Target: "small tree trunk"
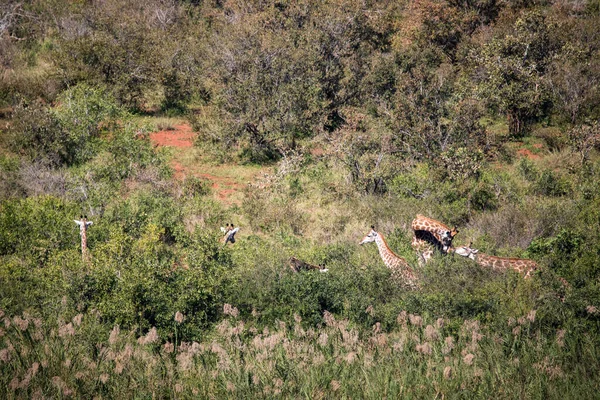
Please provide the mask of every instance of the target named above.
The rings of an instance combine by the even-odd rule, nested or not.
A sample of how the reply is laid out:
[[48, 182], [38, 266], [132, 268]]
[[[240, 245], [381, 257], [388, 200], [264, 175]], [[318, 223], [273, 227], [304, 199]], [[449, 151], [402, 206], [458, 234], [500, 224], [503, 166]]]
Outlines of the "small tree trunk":
[[509, 135], [513, 137], [518, 138], [522, 137], [524, 129], [524, 123], [520, 117], [518, 112], [512, 111], [507, 114], [509, 131]]

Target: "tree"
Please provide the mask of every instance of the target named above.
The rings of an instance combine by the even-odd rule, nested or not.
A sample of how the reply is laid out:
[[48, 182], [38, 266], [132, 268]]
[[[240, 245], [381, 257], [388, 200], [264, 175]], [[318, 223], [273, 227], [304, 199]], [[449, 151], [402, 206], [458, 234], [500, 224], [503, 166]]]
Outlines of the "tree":
[[59, 99], [60, 105], [54, 109], [50, 109], [40, 102], [22, 103], [16, 109], [13, 116], [15, 123], [10, 127], [12, 139], [10, 145], [13, 150], [27, 156], [30, 160], [38, 162], [49, 162], [52, 166], [69, 165], [77, 165], [87, 161], [93, 157], [99, 149], [101, 132], [112, 128], [117, 119], [124, 116], [123, 110], [119, 108], [105, 89], [93, 88], [85, 84], [81, 84], [62, 93]]
[[549, 110], [551, 103], [545, 77], [549, 63], [559, 47], [558, 43], [554, 40], [551, 34], [552, 28], [541, 13], [535, 11], [524, 13], [515, 23], [511, 33], [501, 38], [495, 38], [485, 45], [481, 53], [476, 55], [474, 61], [484, 68], [483, 78], [479, 83], [479, 94], [482, 99], [487, 99], [490, 105], [505, 115], [508, 121], [509, 133], [514, 137], [519, 137], [526, 133], [530, 124], [545, 115]]
[[216, 104], [228, 114], [228, 135], [244, 148], [246, 158], [259, 161], [274, 157], [297, 145], [297, 140], [323, 130], [335, 130], [341, 122], [340, 110], [343, 106], [360, 102], [360, 82], [366, 71], [365, 56], [371, 52], [379, 37], [370, 27], [361, 5], [350, 2], [340, 9], [336, 2], [301, 2], [278, 6], [258, 5], [247, 7], [230, 4], [219, 24], [218, 35], [213, 35], [210, 56], [210, 79]]
[[599, 16], [590, 16], [564, 28], [565, 44], [549, 66], [549, 86], [554, 96], [555, 108], [559, 115], [572, 124], [582, 123], [587, 119], [594, 119], [600, 117], [600, 33], [597, 28], [600, 21]]
[[[143, 1], [125, 2], [121, 0], [110, 0], [88, 6], [84, 6], [59, 20], [57, 44], [53, 57], [65, 85], [70, 86], [80, 82], [86, 82], [93, 85], [104, 84], [110, 88], [117, 100], [133, 109], [142, 109], [146, 100], [145, 95], [147, 91], [154, 90], [162, 84], [172, 84], [174, 79], [169, 79], [169, 74], [177, 76], [177, 52], [171, 53], [169, 48], [173, 42], [177, 43], [180, 39], [177, 22], [182, 18], [182, 8], [175, 3], [156, 1], [150, 3]], [[163, 65], [165, 57], [170, 64], [166, 73]]]

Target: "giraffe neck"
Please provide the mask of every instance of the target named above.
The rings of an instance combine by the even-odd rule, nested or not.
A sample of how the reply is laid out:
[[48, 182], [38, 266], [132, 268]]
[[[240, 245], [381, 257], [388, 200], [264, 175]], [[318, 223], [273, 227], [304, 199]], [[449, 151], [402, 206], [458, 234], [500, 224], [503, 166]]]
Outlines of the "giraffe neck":
[[81, 245], [82, 257], [84, 261], [86, 260], [88, 256], [87, 245], [87, 229], [86, 222], [88, 222], [84, 220], [81, 222], [83, 222], [80, 226]]
[[441, 251], [441, 247], [435, 245], [430, 242], [425, 240], [418, 237], [417, 232], [425, 232], [423, 231], [416, 231], [411, 244], [417, 255], [418, 259], [419, 266], [422, 267], [432, 258], [434, 253], [434, 249], [437, 248]]
[[398, 256], [390, 249], [382, 235], [378, 234], [375, 240], [381, 257], [384, 263], [392, 272], [392, 279], [400, 281], [411, 288], [415, 289], [419, 287], [418, 280], [413, 271], [406, 261], [402, 258]]
[[438, 221], [426, 217], [419, 214], [412, 222], [412, 228], [418, 239], [423, 239], [437, 246], [442, 246], [442, 251], [445, 253], [451, 245], [452, 237], [447, 238], [447, 232], [451, 232], [450, 228]]
[[475, 262], [480, 265], [485, 267], [489, 267], [495, 270], [506, 270], [511, 269], [520, 273], [525, 273], [526, 277], [529, 277], [533, 271], [537, 268], [537, 263], [533, 260], [513, 258], [506, 258], [493, 256], [482, 253], [476, 253], [474, 257]]
[[413, 241], [412, 243], [415, 248], [419, 247], [420, 248], [436, 249], [440, 251], [445, 253], [444, 246], [442, 242], [437, 235], [431, 232], [423, 230], [414, 231]]
[[376, 243], [381, 257], [385, 265], [389, 268], [393, 268], [397, 266], [401, 260], [397, 255], [393, 253], [387, 244], [384, 238], [381, 234], [378, 234], [376, 238]]

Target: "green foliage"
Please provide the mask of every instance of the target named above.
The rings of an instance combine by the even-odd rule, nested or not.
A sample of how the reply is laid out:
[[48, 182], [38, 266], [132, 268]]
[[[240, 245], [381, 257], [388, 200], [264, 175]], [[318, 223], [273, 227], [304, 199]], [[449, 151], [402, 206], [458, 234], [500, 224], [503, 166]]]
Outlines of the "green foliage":
[[9, 144], [12, 151], [24, 153], [25, 156], [32, 160], [47, 160], [55, 165], [59, 165], [65, 162], [69, 157], [67, 152], [68, 140], [67, 133], [63, 130], [54, 114], [50, 111], [40, 102], [34, 102], [30, 104], [22, 103], [14, 109], [13, 117], [16, 122], [11, 128], [11, 137]]
[[493, 192], [491, 187], [487, 185], [479, 185], [471, 194], [470, 200], [469, 202], [472, 208], [478, 211], [492, 211], [498, 208], [499, 204], [499, 201], [496, 194]]
[[70, 156], [66, 161], [69, 165], [82, 163], [92, 158], [99, 146], [99, 140], [102, 133], [116, 130], [117, 119], [122, 119], [126, 117], [125, 113], [116, 104], [114, 100], [104, 88], [94, 88], [82, 83], [64, 92], [58, 97], [59, 105], [54, 111], [61, 127], [67, 134], [67, 144], [66, 153]]
[[552, 27], [543, 14], [537, 11], [532, 11], [525, 13], [515, 21], [512, 32], [504, 37], [494, 39], [484, 47], [478, 61], [482, 63], [486, 69], [486, 78], [480, 85], [481, 94], [508, 119], [509, 131], [512, 136], [519, 137], [526, 133], [530, 124], [547, 114], [550, 103], [550, 97], [543, 78], [548, 66], [559, 46], [556, 39], [551, 36]]
[[[107, 0], [100, 3], [54, 0], [50, 2], [10, 2], [0, 7], [8, 24], [0, 27], [1, 103], [15, 107], [0, 109], [0, 246], [0, 398], [82, 397], [287, 398], [453, 398], [469, 392], [475, 398], [592, 398], [598, 393], [600, 212], [598, 146], [598, 14], [594, 3], [527, 1], [313, 2], [184, 2]], [[487, 269], [464, 257], [435, 255], [430, 264], [418, 266], [409, 223], [418, 212], [459, 228], [455, 246], [468, 244], [491, 255], [532, 258], [540, 265], [530, 280], [513, 271]], [[180, 123], [130, 115], [123, 106], [141, 113], [186, 114], [198, 134], [196, 149], [155, 150], [147, 133]], [[358, 246], [358, 240], [375, 223], [394, 252], [406, 260], [419, 278], [420, 288], [412, 291], [394, 281], [374, 246]], [[241, 167], [249, 171], [243, 201], [221, 201], [222, 188], [203, 170], [209, 154], [212, 160], [268, 163]], [[82, 213], [94, 222], [87, 232], [90, 260], [82, 260], [76, 217]], [[234, 243], [224, 244], [218, 228], [232, 221], [241, 228]], [[328, 272], [290, 270], [291, 257], [328, 268]], [[537, 158], [513, 161], [522, 147], [534, 146]], [[174, 177], [168, 161], [185, 163], [184, 180]], [[506, 143], [534, 128], [535, 139]], [[232, 187], [241, 191], [241, 177]]]
[[526, 180], [530, 182], [534, 182], [539, 177], [539, 172], [534, 163], [526, 157], [523, 157], [518, 163], [517, 168], [519, 172]]
[[78, 230], [73, 221], [73, 217], [80, 215], [80, 210], [76, 204], [52, 197], [40, 197], [34, 198], [9, 200], [2, 203], [0, 217], [0, 255], [19, 254], [26, 257], [31, 256], [41, 263], [51, 254], [55, 251], [64, 249], [77, 243]]
[[536, 193], [538, 193], [547, 196], [562, 196], [567, 194], [571, 192], [572, 188], [570, 182], [563, 177], [550, 170], [543, 170], [534, 185]]
[[477, 178], [478, 175], [483, 163], [483, 155], [481, 151], [460, 147], [456, 148], [452, 147], [440, 154], [441, 161], [446, 169], [451, 180], [463, 180], [471, 178]]
[[191, 197], [208, 195], [210, 193], [210, 189], [209, 184], [207, 181], [194, 177], [186, 177], [183, 183], [183, 191], [184, 195]]
[[550, 267], [555, 268], [564, 269], [565, 266], [573, 262], [576, 257], [581, 255], [582, 246], [584, 241], [582, 236], [570, 230], [562, 229], [557, 235], [549, 238], [540, 238], [533, 241], [530, 245], [527, 250], [533, 257], [547, 257], [551, 259]]
[[101, 144], [100, 138], [101, 134], [115, 129], [116, 119], [125, 117], [123, 112], [103, 89], [94, 88], [83, 84], [63, 92], [59, 98], [60, 106], [54, 109], [48, 109], [40, 101], [29, 104], [22, 103], [15, 111], [14, 118], [17, 123], [11, 127], [11, 148], [17, 152], [23, 152], [33, 161], [48, 161], [54, 165], [77, 165], [89, 160], [98, 152]]

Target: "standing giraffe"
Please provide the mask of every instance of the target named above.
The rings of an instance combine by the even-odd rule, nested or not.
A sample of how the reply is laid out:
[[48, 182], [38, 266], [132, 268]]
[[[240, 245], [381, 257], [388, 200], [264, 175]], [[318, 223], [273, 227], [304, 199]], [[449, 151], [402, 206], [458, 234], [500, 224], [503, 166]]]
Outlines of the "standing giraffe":
[[527, 259], [511, 258], [498, 257], [480, 253], [479, 250], [470, 248], [470, 244], [469, 246], [463, 246], [452, 249], [453, 252], [461, 256], [469, 258], [473, 260], [479, 265], [485, 267], [489, 267], [494, 270], [501, 271], [505, 271], [510, 269], [522, 274], [524, 274], [524, 278], [527, 279], [531, 277], [533, 273], [538, 267], [538, 265], [535, 261]]
[[388, 246], [382, 234], [376, 232], [374, 226], [371, 226], [371, 230], [362, 240], [359, 244], [361, 245], [365, 243], [375, 242], [378, 248], [381, 257], [384, 263], [392, 272], [392, 277], [396, 280], [403, 282], [408, 286], [413, 289], [418, 287], [418, 279], [414, 272], [405, 259], [395, 254]]
[[412, 222], [412, 228], [414, 232], [413, 240], [411, 245], [416, 252], [419, 260], [419, 265], [422, 266], [432, 258], [435, 249], [446, 255], [451, 246], [453, 238], [458, 232], [456, 227], [452, 229], [438, 221], [418, 214]]
[[83, 262], [89, 260], [89, 255], [87, 247], [87, 227], [93, 224], [93, 222], [87, 220], [87, 216], [80, 216], [80, 220], [74, 220], [75, 223], [80, 226], [81, 248]]

